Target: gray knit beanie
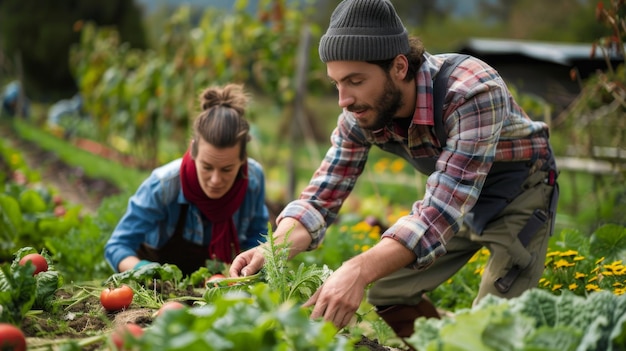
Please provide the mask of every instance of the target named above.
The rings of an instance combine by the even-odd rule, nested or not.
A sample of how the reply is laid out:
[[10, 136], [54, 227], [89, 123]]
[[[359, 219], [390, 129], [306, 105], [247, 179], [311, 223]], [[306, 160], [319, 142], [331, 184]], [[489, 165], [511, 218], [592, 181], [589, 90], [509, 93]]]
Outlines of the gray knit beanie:
[[407, 54], [410, 50], [407, 30], [402, 23], [390, 1], [386, 0], [343, 0], [336, 8], [331, 16], [329, 28], [320, 40], [319, 53], [322, 62], [335, 61], [373, 61], [390, 59], [400, 54]]

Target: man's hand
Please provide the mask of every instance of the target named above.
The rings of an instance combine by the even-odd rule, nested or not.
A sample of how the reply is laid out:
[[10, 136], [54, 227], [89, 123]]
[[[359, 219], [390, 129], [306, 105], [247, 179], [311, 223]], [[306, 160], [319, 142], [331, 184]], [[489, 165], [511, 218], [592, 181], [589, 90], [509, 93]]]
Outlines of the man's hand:
[[363, 299], [367, 285], [391, 273], [415, 260], [415, 255], [400, 243], [392, 239], [384, 238], [372, 248], [360, 254], [345, 262], [340, 268], [335, 271], [302, 307], [315, 306], [311, 314], [311, 318], [323, 317], [326, 321], [332, 322], [337, 328], [341, 329], [347, 325], [359, 307]]
[[315, 306], [310, 317], [315, 318], [323, 317], [324, 320], [332, 322], [339, 329], [345, 327], [350, 321], [359, 307], [363, 299], [366, 285], [369, 284], [362, 277], [359, 271], [362, 268], [358, 266], [354, 267], [345, 264], [334, 272], [303, 306], [304, 307]]

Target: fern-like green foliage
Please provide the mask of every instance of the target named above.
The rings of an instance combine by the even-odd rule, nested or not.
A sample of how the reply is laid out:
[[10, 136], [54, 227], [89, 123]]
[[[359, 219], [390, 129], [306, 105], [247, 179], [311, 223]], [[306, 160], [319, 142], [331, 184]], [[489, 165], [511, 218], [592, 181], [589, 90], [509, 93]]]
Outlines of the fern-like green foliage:
[[303, 262], [295, 270], [289, 263], [289, 243], [288, 238], [292, 230], [286, 233], [284, 240], [280, 243], [276, 243], [272, 231], [271, 226], [268, 227], [267, 242], [263, 272], [267, 283], [273, 291], [278, 291], [281, 295], [281, 303], [291, 299], [300, 302], [308, 300], [332, 272], [326, 265], [319, 267], [314, 264], [305, 265]]

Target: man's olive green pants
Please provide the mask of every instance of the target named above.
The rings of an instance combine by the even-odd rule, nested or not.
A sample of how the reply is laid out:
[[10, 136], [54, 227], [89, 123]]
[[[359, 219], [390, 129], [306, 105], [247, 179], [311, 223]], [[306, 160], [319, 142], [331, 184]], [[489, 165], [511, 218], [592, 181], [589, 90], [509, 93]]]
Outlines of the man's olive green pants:
[[[490, 221], [481, 235], [471, 232], [467, 226], [463, 226], [462, 230], [449, 241], [446, 246], [447, 253], [438, 259], [427, 269], [420, 271], [404, 268], [374, 283], [368, 291], [368, 301], [375, 306], [404, 305], [417, 305], [422, 299], [422, 295], [434, 289], [445, 282], [464, 266], [475, 253], [483, 247], [487, 248], [490, 253], [474, 303], [489, 294], [507, 298], [519, 296], [526, 290], [536, 286], [543, 273], [548, 242], [553, 230], [554, 212], [531, 238], [527, 246], [523, 246], [517, 236], [537, 209], [550, 213], [550, 202], [555, 186], [546, 183], [547, 171], [536, 171], [527, 178], [523, 185], [524, 191], [519, 195], [503, 210]], [[493, 285], [497, 279], [506, 275], [515, 265], [522, 268], [519, 275], [513, 280], [509, 290], [505, 292], [500, 291]]]

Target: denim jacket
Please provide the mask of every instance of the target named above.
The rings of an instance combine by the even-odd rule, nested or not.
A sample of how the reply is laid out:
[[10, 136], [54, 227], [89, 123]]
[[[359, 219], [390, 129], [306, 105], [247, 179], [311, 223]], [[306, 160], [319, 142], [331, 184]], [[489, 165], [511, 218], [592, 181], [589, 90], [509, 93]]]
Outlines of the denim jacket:
[[[211, 239], [212, 225], [201, 213], [200, 210], [186, 199], [183, 194], [180, 179], [180, 166], [183, 159], [178, 159], [156, 169], [140, 186], [136, 192], [129, 200], [126, 212], [114, 230], [105, 247], [105, 259], [117, 273], [120, 261], [129, 256], [134, 256], [142, 243], [154, 248], [161, 248], [173, 235], [179, 216], [182, 204], [189, 204], [185, 221], [184, 238], [196, 244], [208, 246]], [[269, 214], [265, 202], [265, 186], [263, 169], [259, 163], [249, 157], [248, 162], [248, 189], [241, 207], [234, 213], [233, 218], [238, 234], [241, 249], [244, 250], [258, 245], [268, 231]]]

